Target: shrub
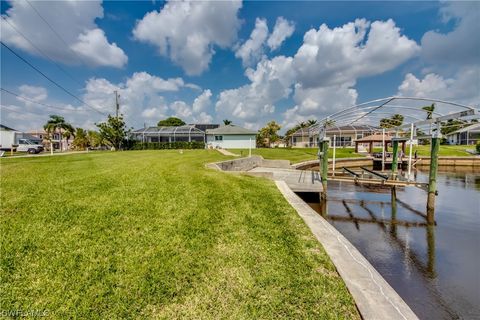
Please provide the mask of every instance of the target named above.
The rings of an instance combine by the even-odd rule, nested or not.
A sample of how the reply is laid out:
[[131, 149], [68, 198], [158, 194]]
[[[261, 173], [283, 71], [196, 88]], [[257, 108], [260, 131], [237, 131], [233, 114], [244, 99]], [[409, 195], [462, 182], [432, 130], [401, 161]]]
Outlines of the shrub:
[[146, 142], [144, 143], [136, 141], [130, 141], [127, 149], [132, 150], [154, 150], [177, 149], [205, 149], [205, 143], [203, 142], [192, 141], [192, 142], [153, 142]]
[[480, 154], [480, 142], [479, 140], [476, 144], [476, 150], [477, 154]]

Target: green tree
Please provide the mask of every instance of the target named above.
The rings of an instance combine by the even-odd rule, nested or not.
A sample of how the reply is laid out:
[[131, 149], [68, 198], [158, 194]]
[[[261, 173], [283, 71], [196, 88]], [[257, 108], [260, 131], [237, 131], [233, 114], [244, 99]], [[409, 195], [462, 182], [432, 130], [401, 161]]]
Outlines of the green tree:
[[102, 146], [104, 144], [103, 139], [100, 133], [96, 131], [92, 130], [89, 130], [87, 134], [88, 142], [89, 146], [94, 148]]
[[223, 121], [224, 125], [228, 125], [232, 124], [232, 121], [227, 119], [226, 119], [224, 120]]
[[123, 114], [117, 117], [109, 115], [108, 116], [107, 120], [108, 121], [96, 124], [99, 129], [100, 134], [103, 140], [105, 141], [116, 150], [121, 150], [123, 140], [127, 137], [127, 135], [131, 130], [127, 129], [125, 121], [123, 119]]
[[[62, 141], [63, 134], [67, 131], [71, 132], [69, 137], [71, 137], [72, 136], [72, 132], [74, 132], [74, 130], [73, 126], [65, 121], [64, 117], [57, 115], [50, 115], [50, 117], [46, 124], [44, 126], [44, 130], [45, 130], [47, 134], [47, 138], [50, 142], [50, 143], [52, 149], [52, 144], [53, 134], [55, 133], [59, 133], [60, 137], [60, 151], [62, 151]], [[68, 141], [68, 137], [67, 142], [68, 144]]]
[[279, 124], [274, 121], [269, 121], [266, 126], [261, 129], [260, 128], [259, 135], [264, 142], [261, 144], [264, 145], [271, 146], [271, 144], [279, 140], [280, 138], [278, 134], [278, 131], [282, 128]]
[[465, 122], [458, 120], [454, 119], [450, 119], [447, 121], [442, 123], [440, 131], [441, 131], [442, 135], [446, 135], [453, 132], [458, 130], [464, 126], [465, 126]]
[[169, 118], [162, 120], [160, 120], [157, 124], [157, 126], [181, 126], [186, 124], [184, 121], [179, 118], [175, 117], [169, 117]]
[[401, 114], [395, 114], [389, 118], [382, 118], [380, 121], [380, 127], [383, 128], [393, 128], [402, 125], [404, 118]]
[[88, 135], [87, 131], [81, 128], [77, 128], [75, 132], [75, 135], [72, 143], [72, 147], [76, 150], [84, 150], [89, 147], [89, 142]]

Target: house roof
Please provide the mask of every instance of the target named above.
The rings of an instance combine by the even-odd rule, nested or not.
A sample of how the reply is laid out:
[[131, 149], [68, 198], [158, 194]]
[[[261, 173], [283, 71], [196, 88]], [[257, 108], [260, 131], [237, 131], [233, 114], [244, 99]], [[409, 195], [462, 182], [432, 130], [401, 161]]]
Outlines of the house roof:
[[182, 126], [154, 126], [146, 128], [141, 128], [133, 131], [133, 134], [142, 134], [159, 136], [172, 135], [203, 135], [204, 133], [203, 131], [196, 128], [192, 125], [186, 125]]
[[460, 133], [467, 132], [467, 131], [472, 132], [480, 132], [480, 123], [476, 123], [471, 125], [460, 129], [446, 135], [448, 135]]
[[292, 136], [296, 137], [303, 136], [301, 137], [305, 136], [309, 136], [309, 130], [311, 130], [307, 127], [303, 127], [305, 128], [301, 128], [296, 131], [292, 134]]
[[[335, 127], [330, 127], [325, 131], [328, 133], [352, 132], [375, 131], [377, 128], [369, 126], [363, 125], [347, 125], [343, 126]], [[292, 136], [297, 137], [302, 136], [306, 136], [318, 134], [319, 129], [318, 125], [311, 125], [313, 126], [298, 129]]]
[[355, 142], [382, 142], [384, 138], [385, 142], [386, 141], [391, 141], [392, 139], [392, 137], [386, 134], [384, 136], [381, 134], [374, 134], [372, 135], [366, 136], [362, 138], [355, 140]]
[[16, 131], [15, 129], [8, 127], [4, 125], [0, 124], [0, 129], [8, 131]]
[[225, 125], [215, 129], [208, 129], [206, 130], [206, 134], [215, 134], [230, 135], [228, 134], [235, 135], [239, 135], [243, 134], [248, 135], [255, 135], [258, 133], [235, 125], [229, 124], [231, 125]]
[[344, 125], [346, 126], [333, 127], [329, 127], [326, 131], [327, 133], [345, 131], [350, 131], [354, 132], [359, 131], [373, 131], [377, 129], [377, 128], [369, 126], [363, 125]]

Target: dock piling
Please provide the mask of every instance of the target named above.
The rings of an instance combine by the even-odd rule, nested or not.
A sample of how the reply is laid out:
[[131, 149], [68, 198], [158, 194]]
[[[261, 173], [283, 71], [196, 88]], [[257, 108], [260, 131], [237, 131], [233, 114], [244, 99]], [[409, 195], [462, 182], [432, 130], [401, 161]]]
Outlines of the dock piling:
[[438, 167], [438, 155], [440, 139], [437, 134], [437, 136], [431, 138], [431, 154], [429, 176], [428, 192], [427, 203], [427, 221], [430, 225], [435, 223], [434, 218], [435, 203], [436, 189], [436, 183]]
[[324, 139], [320, 141], [320, 155], [319, 153], [320, 159], [321, 179], [323, 189], [320, 195], [321, 202], [327, 200], [327, 187], [328, 165], [328, 152], [329, 142], [328, 138], [324, 138]]

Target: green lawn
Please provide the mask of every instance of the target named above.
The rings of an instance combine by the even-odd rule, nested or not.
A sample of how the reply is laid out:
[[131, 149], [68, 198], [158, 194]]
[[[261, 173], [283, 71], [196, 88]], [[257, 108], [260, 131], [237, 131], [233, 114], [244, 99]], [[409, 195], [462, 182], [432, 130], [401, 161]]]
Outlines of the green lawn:
[[[266, 159], [280, 159], [289, 160], [293, 163], [296, 163], [308, 160], [318, 159], [317, 152], [318, 154], [318, 148], [258, 148], [256, 149], [252, 149], [252, 154], [256, 155], [260, 155]], [[336, 157], [339, 158], [362, 157], [362, 155], [356, 154], [354, 148], [344, 148], [338, 147], [336, 150]], [[240, 155], [247, 156], [249, 152], [248, 149], [229, 149], [229, 151]], [[332, 158], [333, 156], [333, 149], [329, 149], [329, 157]]]
[[[475, 149], [475, 145], [439, 145], [439, 156], [472, 156], [472, 154], [465, 151], [467, 149]], [[414, 147], [412, 152], [418, 151], [418, 156], [430, 156], [430, 151], [431, 145], [419, 145]], [[374, 152], [381, 152], [382, 148], [374, 148]], [[409, 155], [409, 146], [406, 149], [406, 154]], [[391, 146], [388, 152], [392, 152]]]
[[228, 158], [215, 151], [200, 150], [179, 152], [173, 151], [138, 151], [0, 160], [1, 193], [0, 310], [47, 310], [50, 318], [108, 319], [123, 318], [232, 318], [236, 319], [277, 318], [355, 319], [360, 317], [351, 297], [328, 257], [300, 218], [284, 199], [271, 181], [245, 176], [232, 175], [204, 168], [204, 163]]

